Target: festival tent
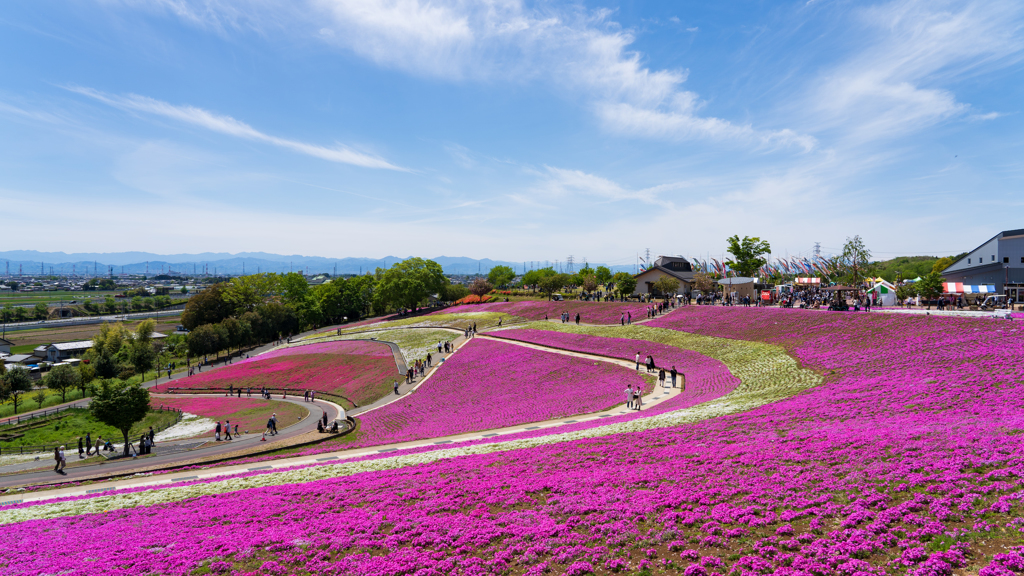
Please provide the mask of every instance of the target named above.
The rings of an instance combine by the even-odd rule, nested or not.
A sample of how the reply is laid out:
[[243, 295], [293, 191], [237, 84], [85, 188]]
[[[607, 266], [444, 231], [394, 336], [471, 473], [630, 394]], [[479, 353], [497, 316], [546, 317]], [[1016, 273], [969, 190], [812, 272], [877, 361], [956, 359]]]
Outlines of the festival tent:
[[875, 285], [868, 290], [869, 294], [874, 292], [874, 300], [876, 305], [885, 306], [894, 306], [896, 303], [896, 287], [883, 279], [880, 279]]
[[995, 285], [971, 285], [955, 282], [946, 282], [942, 284], [944, 293], [949, 294], [996, 294]]
[[798, 277], [793, 281], [799, 285], [820, 285], [822, 279], [815, 277]]

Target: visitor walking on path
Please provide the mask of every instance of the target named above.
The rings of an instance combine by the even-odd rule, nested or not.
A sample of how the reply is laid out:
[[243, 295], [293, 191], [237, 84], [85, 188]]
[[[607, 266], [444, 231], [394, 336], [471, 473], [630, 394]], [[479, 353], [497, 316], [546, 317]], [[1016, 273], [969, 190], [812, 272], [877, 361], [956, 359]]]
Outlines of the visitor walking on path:
[[677, 379], [677, 375], [678, 373], [676, 367], [673, 365], [671, 369], [671, 380], [672, 388], [676, 388]]
[[215, 441], [220, 441], [221, 439], [221, 434], [222, 426], [220, 421], [217, 421], [215, 429]]
[[635, 359], [636, 365], [635, 370], [639, 372], [640, 360], [640, 354], [639, 350], [636, 354]]
[[84, 458], [84, 450], [83, 439], [79, 436], [78, 443], [78, 448], [79, 458], [82, 459]]
[[579, 313], [577, 312], [575, 316], [575, 324], [578, 325], [580, 324], [581, 317]]
[[399, 383], [396, 379], [393, 386], [394, 392], [395, 395], [399, 395]]
[[274, 436], [278, 434], [276, 413], [273, 413], [271, 419]]
[[86, 455], [91, 456], [92, 447], [91, 434], [90, 432], [87, 432], [85, 439], [86, 449]]
[[664, 369], [665, 368], [661, 368], [659, 374], [659, 381], [662, 388], [665, 388], [666, 378], [666, 373]]
[[63, 470], [66, 465], [65, 452], [65, 446], [61, 445], [60, 447], [55, 449], [55, 457], [56, 463], [54, 471], [62, 475], [67, 475]]
[[638, 385], [633, 394], [635, 410], [640, 411], [642, 403], [641, 392], [640, 386]]
[[626, 401], [627, 408], [632, 408], [633, 398], [632, 385], [627, 383], [627, 387], [625, 391]]
[[624, 326], [625, 324], [625, 315], [626, 314], [622, 313], [620, 315], [620, 325]]
[[232, 440], [230, 420], [226, 420], [225, 431], [225, 440]]

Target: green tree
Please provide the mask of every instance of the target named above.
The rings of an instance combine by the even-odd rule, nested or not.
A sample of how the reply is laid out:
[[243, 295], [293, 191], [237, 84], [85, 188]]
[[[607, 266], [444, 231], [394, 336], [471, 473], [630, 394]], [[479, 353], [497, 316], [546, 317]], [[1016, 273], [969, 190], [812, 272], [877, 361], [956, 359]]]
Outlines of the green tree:
[[14, 413], [17, 414], [21, 395], [32, 390], [32, 382], [28, 370], [20, 366], [11, 369], [7, 371], [3, 378], [5, 385], [5, 396], [12, 401], [14, 408]]
[[771, 252], [771, 247], [767, 241], [763, 241], [758, 237], [752, 237], [744, 236], [742, 240], [735, 234], [727, 239], [729, 253], [733, 255], [734, 259], [725, 261], [727, 265], [738, 272], [741, 276], [748, 277], [754, 276], [759, 268], [763, 266], [767, 261], [763, 256]]
[[871, 256], [871, 252], [867, 248], [859, 235], [857, 235], [852, 238], [847, 238], [840, 256], [840, 265], [844, 274], [851, 284], [855, 286], [859, 285], [863, 280], [865, 270], [869, 264]]
[[387, 306], [402, 307], [414, 309], [431, 294], [440, 294], [447, 282], [441, 266], [432, 260], [425, 260], [421, 258], [411, 258], [404, 261], [396, 263], [383, 274], [377, 288], [377, 293], [381, 302]]
[[595, 270], [595, 278], [598, 283], [604, 285], [611, 281], [613, 276], [609, 268], [605, 266], [598, 266]]
[[597, 288], [598, 284], [595, 274], [586, 274], [582, 279], [581, 285], [584, 291], [588, 293], [594, 292]]
[[943, 271], [954, 263], [954, 260], [950, 257], [943, 257], [936, 261], [932, 267], [932, 271], [941, 273]]
[[310, 291], [309, 283], [304, 276], [298, 273], [281, 274], [278, 279], [278, 288], [281, 293], [281, 299], [284, 303], [298, 306], [305, 301]]
[[214, 284], [205, 290], [192, 296], [186, 304], [181, 316], [181, 323], [187, 330], [192, 330], [201, 325], [218, 323], [232, 314], [233, 310], [232, 304], [224, 298], [225, 284]]
[[940, 272], [936, 271], [932, 271], [915, 284], [916, 291], [921, 297], [927, 300], [932, 300], [938, 297], [942, 293], [943, 287], [943, 278]]
[[501, 265], [502, 266], [495, 266], [489, 271], [487, 279], [493, 286], [500, 287], [505, 287], [515, 278], [516, 274], [514, 270], [510, 267]]
[[548, 297], [549, 301], [551, 299], [552, 295], [560, 290], [569, 283], [570, 279], [567, 274], [557, 274], [546, 276], [539, 280], [538, 285], [539, 290]]
[[222, 348], [219, 332], [215, 329], [213, 324], [204, 324], [190, 331], [187, 337], [189, 355], [197, 357], [215, 353]]
[[68, 392], [78, 387], [81, 381], [79, 371], [71, 365], [65, 364], [54, 367], [44, 378], [44, 386], [61, 394], [62, 403], [66, 401], [66, 396]]
[[547, 268], [532, 270], [523, 275], [523, 285], [532, 287], [536, 291], [539, 287], [540, 281], [548, 277], [556, 275], [558, 273], [552, 268], [547, 266]]
[[89, 384], [96, 376], [96, 371], [94, 367], [91, 363], [86, 363], [82, 362], [78, 367], [79, 374], [78, 385], [80, 391], [83, 398], [85, 398]]
[[114, 298], [108, 297], [104, 301], [105, 311], [109, 314], [113, 314], [117, 312], [118, 305]]
[[678, 280], [669, 276], [663, 276], [653, 283], [652, 288], [660, 295], [664, 298], [668, 298], [676, 293], [680, 284]]
[[445, 286], [442, 299], [447, 302], [454, 302], [463, 298], [470, 293], [468, 288], [461, 284], [449, 284]]
[[140, 323], [137, 327], [130, 345], [128, 356], [129, 361], [137, 373], [142, 375], [143, 380], [145, 380], [145, 373], [153, 367], [157, 354], [153, 345], [152, 334], [155, 328], [155, 321], [152, 319], [147, 319]]
[[90, 410], [97, 420], [121, 431], [124, 439], [124, 455], [129, 456], [129, 446], [128, 434], [134, 424], [144, 419], [149, 409], [149, 392], [139, 384], [106, 380], [102, 385], [90, 404]]
[[49, 315], [49, 311], [47, 306], [43, 303], [37, 303], [34, 307], [34, 318], [37, 320], [43, 320], [47, 319]]
[[632, 295], [636, 288], [637, 282], [636, 278], [632, 275], [626, 272], [618, 272], [613, 276], [612, 280], [615, 284], [615, 291], [621, 297], [626, 297]]
[[279, 276], [272, 273], [263, 273], [232, 278], [223, 291], [223, 299], [231, 304], [237, 314], [253, 310], [270, 299], [280, 288]]
[[41, 407], [46, 398], [46, 393], [45, 389], [40, 388], [32, 395], [32, 399], [37, 402], [37, 409], [43, 408]]
[[14, 321], [15, 316], [14, 309], [12, 305], [8, 303], [4, 305], [2, 309], [0, 309], [0, 321], [6, 323]]

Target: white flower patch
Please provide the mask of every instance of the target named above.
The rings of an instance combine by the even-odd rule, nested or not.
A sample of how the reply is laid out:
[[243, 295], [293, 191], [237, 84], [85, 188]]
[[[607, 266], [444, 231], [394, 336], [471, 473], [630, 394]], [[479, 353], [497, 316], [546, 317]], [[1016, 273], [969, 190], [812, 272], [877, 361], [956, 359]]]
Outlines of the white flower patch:
[[178, 439], [193, 437], [207, 432], [215, 428], [216, 423], [211, 419], [188, 413], [184, 413], [182, 420], [173, 426], [162, 431], [156, 434], [154, 438], [154, 442], [168, 441]]

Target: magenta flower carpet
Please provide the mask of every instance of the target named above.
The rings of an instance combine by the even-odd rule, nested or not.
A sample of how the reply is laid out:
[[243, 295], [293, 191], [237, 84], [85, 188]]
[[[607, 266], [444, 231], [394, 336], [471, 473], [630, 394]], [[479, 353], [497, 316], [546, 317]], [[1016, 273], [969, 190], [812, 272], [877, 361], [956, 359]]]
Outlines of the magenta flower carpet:
[[546, 314], [549, 319], [558, 320], [562, 312], [569, 312], [573, 319], [576, 313], [581, 314], [581, 322], [592, 324], [619, 324], [622, 314], [631, 314], [634, 322], [645, 319], [646, 309], [653, 305], [636, 302], [534, 301], [521, 301], [519, 302], [499, 302], [456, 306], [444, 309], [436, 314], [454, 314], [472, 312], [498, 312], [532, 320], [543, 320]]
[[646, 387], [646, 382], [632, 370], [619, 366], [483, 339], [473, 339], [456, 353], [414, 393], [386, 406], [360, 416], [360, 440], [351, 447], [384, 444], [460, 434], [601, 411], [624, 402], [624, 391], [627, 385]]
[[691, 307], [659, 320], [663, 327], [780, 344], [807, 366], [824, 374], [825, 384], [748, 412], [668, 429], [643, 430], [639, 418], [637, 432], [457, 458], [304, 483], [248, 489], [151, 506], [22, 522], [0, 531], [0, 566], [8, 574], [216, 574], [335, 575], [550, 574], [815, 575], [1010, 576], [1024, 572], [1021, 433], [1024, 428], [1024, 339], [1018, 321]]
[[293, 389], [298, 394], [307, 389], [338, 394], [353, 400], [358, 404], [367, 404], [386, 394], [391, 380], [398, 372], [391, 349], [385, 344], [362, 341], [334, 341], [282, 348], [223, 367], [198, 373], [193, 376], [172, 381], [170, 387], [186, 389], [193, 388], [243, 389], [252, 387], [254, 393], [262, 387]]

